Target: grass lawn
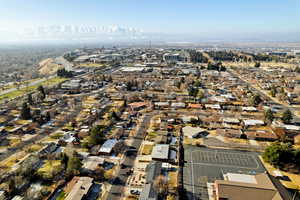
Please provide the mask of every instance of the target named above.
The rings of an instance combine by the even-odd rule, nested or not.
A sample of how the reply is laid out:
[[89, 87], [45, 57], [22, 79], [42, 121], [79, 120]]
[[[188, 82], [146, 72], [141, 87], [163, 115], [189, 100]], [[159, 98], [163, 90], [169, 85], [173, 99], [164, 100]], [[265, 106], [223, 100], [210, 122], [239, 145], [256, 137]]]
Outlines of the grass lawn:
[[300, 176], [299, 174], [295, 174], [283, 171], [280, 170], [275, 168], [271, 165], [268, 163], [264, 162], [264, 161], [261, 156], [259, 157], [267, 171], [272, 175], [274, 176], [274, 170], [280, 171], [283, 176], [287, 176], [292, 181], [288, 181], [280, 180], [280, 181], [285, 187], [289, 189], [298, 190], [298, 194], [300, 191]]
[[59, 139], [63, 136], [63, 132], [57, 132], [53, 134], [50, 136], [50, 138], [55, 139]]
[[35, 91], [40, 85], [47, 86], [52, 86], [62, 82], [68, 79], [65, 78], [55, 77], [50, 79], [49, 79], [42, 82], [36, 85], [25, 87], [18, 90], [14, 91], [11, 92], [0, 96], [0, 102], [6, 100], [14, 99], [14, 98], [25, 95], [27, 93]]
[[10, 147], [14, 147], [20, 144], [21, 143], [21, 139], [17, 138], [12, 138], [14, 139], [10, 139], [9, 144], [10, 142]]
[[35, 152], [39, 151], [42, 147], [42, 145], [34, 144], [30, 146], [25, 150], [28, 152]]
[[20, 151], [22, 152], [19, 152], [15, 154], [14, 154], [11, 156], [0, 162], [0, 167], [3, 168], [1, 167], [9, 169], [20, 160], [26, 156], [26, 153], [24, 151]]
[[155, 138], [158, 134], [157, 132], [151, 131], [153, 132], [149, 132], [147, 136], [150, 140], [151, 139]]
[[44, 164], [39, 170], [38, 168], [38, 174], [39, 174], [46, 177], [51, 177], [54, 173], [55, 175], [55, 172], [62, 168], [62, 165], [60, 160], [47, 160]]
[[153, 145], [146, 144], [144, 145], [143, 146], [142, 154], [145, 155], [150, 155], [152, 153]]
[[64, 200], [66, 198], [66, 194], [63, 190], [58, 196], [56, 199], [57, 200]]

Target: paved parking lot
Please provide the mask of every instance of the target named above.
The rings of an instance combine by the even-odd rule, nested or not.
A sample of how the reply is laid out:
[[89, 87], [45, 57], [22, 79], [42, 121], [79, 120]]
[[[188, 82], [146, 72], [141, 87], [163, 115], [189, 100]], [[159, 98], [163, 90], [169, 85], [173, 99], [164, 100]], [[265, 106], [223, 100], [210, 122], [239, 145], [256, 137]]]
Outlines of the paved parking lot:
[[265, 171], [258, 157], [258, 154], [254, 152], [250, 152], [242, 151], [205, 148], [192, 146], [185, 146], [185, 160], [186, 162], [184, 170], [184, 184], [188, 194], [189, 199], [196, 200], [205, 199], [203, 200], [209, 199], [207, 188], [207, 182], [213, 182], [217, 179], [223, 179], [223, 174], [228, 172], [235, 173], [241, 173], [252, 174], [261, 173]]

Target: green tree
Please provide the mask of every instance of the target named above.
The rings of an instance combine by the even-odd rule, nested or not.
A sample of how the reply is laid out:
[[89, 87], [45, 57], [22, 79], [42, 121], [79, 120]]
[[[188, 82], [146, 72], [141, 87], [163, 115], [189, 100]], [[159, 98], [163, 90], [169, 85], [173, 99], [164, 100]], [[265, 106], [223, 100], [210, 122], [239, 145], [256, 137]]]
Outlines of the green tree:
[[259, 94], [255, 94], [251, 96], [250, 100], [250, 104], [254, 106], [255, 106], [259, 105], [262, 101], [262, 100]]
[[27, 103], [24, 102], [22, 106], [21, 113], [20, 118], [21, 116], [21, 119], [27, 120], [31, 119], [31, 110]]
[[67, 168], [67, 173], [70, 174], [74, 175], [79, 173], [80, 168], [81, 170], [82, 164], [82, 163], [78, 156], [76, 152], [68, 159]]
[[287, 124], [290, 123], [291, 123], [292, 119], [293, 121], [293, 116], [291, 111], [288, 109], [284, 111], [282, 115], [282, 121]]
[[91, 130], [89, 140], [89, 144], [91, 145], [95, 145], [103, 143], [103, 142], [105, 138], [105, 136], [103, 132], [105, 127], [100, 125], [98, 125], [94, 127]]
[[273, 97], [275, 97], [277, 93], [276, 87], [274, 86], [273, 85], [270, 91], [270, 95]]
[[272, 109], [269, 109], [265, 111], [264, 116], [266, 121], [271, 122], [274, 120], [274, 116], [272, 111], [270, 110]]
[[198, 91], [200, 91], [196, 88], [192, 87], [190, 87], [188, 91], [189, 95], [190, 96], [197, 97]]
[[27, 101], [29, 105], [33, 105], [33, 102], [32, 95], [30, 92], [27, 96]]
[[41, 94], [42, 95], [42, 99], [45, 99], [46, 95], [44, 88], [41, 84], [37, 89]]
[[194, 87], [201, 87], [202, 84], [200, 80], [196, 80], [194, 84]]
[[293, 149], [291, 148], [291, 144], [287, 143], [282, 143], [276, 142], [266, 148], [262, 156], [264, 160], [265, 161], [276, 167], [281, 167], [285, 164], [290, 162], [291, 161], [290, 158], [291, 158]]
[[254, 66], [254, 67], [258, 68], [262, 65], [261, 64], [260, 62], [256, 62]]

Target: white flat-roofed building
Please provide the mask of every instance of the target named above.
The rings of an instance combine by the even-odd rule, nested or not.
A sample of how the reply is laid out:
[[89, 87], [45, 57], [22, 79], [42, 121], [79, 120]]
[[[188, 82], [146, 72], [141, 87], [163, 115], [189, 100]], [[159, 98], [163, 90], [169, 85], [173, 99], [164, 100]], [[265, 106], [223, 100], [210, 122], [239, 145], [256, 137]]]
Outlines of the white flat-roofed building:
[[207, 130], [205, 129], [201, 129], [203, 128], [198, 127], [184, 126], [186, 127], [182, 128], [183, 133], [185, 137], [190, 138], [195, 138], [199, 136], [199, 134], [204, 133], [202, 132], [207, 132]]
[[168, 160], [169, 158], [169, 145], [167, 144], [159, 144], [155, 145], [152, 151], [152, 155], [151, 153], [152, 159], [157, 160]]
[[147, 71], [146, 67], [122, 67], [120, 70], [123, 72], [146, 72]]
[[264, 125], [265, 124], [264, 121], [260, 120], [249, 119], [247, 120], [243, 120], [245, 126], [253, 126]]
[[242, 107], [242, 111], [251, 112], [255, 112], [258, 110], [254, 107], [250, 106], [246, 107]]
[[206, 103], [205, 108], [210, 109], [220, 110], [221, 108], [222, 107], [218, 104], [207, 104]]
[[236, 182], [241, 182], [246, 183], [257, 184], [257, 182], [255, 176], [246, 174], [229, 173], [222, 175], [224, 176], [224, 180], [226, 180]]
[[100, 148], [98, 152], [100, 154], [110, 154], [112, 151], [114, 147], [117, 143], [118, 141], [115, 139], [108, 139], [110, 140], [106, 140], [102, 146]]

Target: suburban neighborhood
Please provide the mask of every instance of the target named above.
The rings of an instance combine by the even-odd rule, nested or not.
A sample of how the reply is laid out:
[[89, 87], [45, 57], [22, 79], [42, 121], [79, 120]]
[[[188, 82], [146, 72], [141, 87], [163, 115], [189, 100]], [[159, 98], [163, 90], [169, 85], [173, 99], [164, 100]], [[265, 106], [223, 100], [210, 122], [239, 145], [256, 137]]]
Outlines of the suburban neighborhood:
[[0, 94], [0, 172], [0, 200], [32, 199], [67, 200], [96, 199], [153, 200], [201, 199], [210, 200], [239, 199], [286, 200], [299, 199], [300, 193], [300, 70], [300, 58], [296, 51], [290, 50], [277, 55], [275, 50], [256, 53], [229, 49], [215, 50], [211, 48], [196, 49], [174, 48], [105, 48], [81, 48], [69, 51], [55, 59], [43, 61], [38, 68], [39, 73], [46, 73], [43, 78], [23, 80], [17, 87], [5, 85]]

